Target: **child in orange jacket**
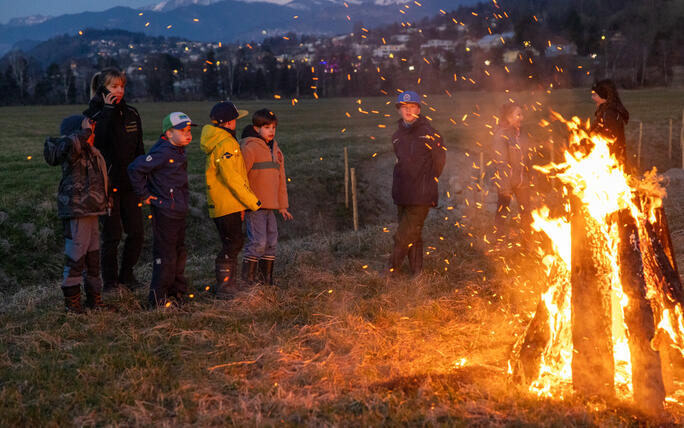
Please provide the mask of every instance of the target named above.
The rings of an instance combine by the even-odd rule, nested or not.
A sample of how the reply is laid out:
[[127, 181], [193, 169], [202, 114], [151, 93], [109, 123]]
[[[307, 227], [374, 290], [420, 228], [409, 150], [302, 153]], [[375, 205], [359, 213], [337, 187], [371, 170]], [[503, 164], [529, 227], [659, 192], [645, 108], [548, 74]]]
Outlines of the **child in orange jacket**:
[[273, 285], [273, 267], [276, 256], [277, 239], [278, 235], [275, 211], [279, 212], [285, 221], [294, 218], [288, 211], [288, 199], [284, 166], [284, 157], [275, 139], [278, 120], [275, 114], [267, 109], [263, 109], [254, 113], [251, 126], [246, 127], [242, 135], [241, 145], [250, 187], [262, 203], [258, 211], [246, 212], [245, 217], [248, 241], [245, 247], [243, 258], [242, 280], [254, 284], [258, 265], [266, 285]]

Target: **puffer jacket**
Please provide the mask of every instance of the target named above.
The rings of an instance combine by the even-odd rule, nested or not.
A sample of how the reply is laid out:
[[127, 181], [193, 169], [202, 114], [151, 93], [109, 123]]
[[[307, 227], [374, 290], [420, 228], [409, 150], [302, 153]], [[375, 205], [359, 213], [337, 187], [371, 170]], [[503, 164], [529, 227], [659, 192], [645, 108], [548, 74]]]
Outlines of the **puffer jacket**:
[[596, 133], [614, 141], [610, 148], [613, 155], [622, 163], [627, 166], [626, 143], [624, 127], [629, 121], [629, 112], [620, 104], [607, 102], [600, 105], [595, 112], [595, 117], [590, 130], [591, 133]]
[[132, 187], [127, 172], [127, 167], [137, 157], [145, 153], [142, 137], [142, 125], [140, 116], [136, 109], [126, 104], [125, 99], [115, 105], [106, 105], [99, 94], [90, 100], [89, 107], [83, 114], [96, 120], [94, 146], [100, 150], [106, 162], [111, 186], [119, 191], [131, 191]]
[[249, 186], [245, 164], [240, 147], [233, 131], [213, 125], [205, 125], [202, 130], [200, 146], [207, 156], [205, 174], [209, 214], [212, 219], [248, 209], [255, 211], [260, 207], [261, 203]]
[[496, 171], [493, 180], [500, 194], [511, 195], [514, 189], [529, 185], [530, 181], [531, 152], [529, 142], [526, 136], [519, 131], [521, 130], [508, 126], [500, 126], [495, 132], [493, 140], [493, 159], [496, 167]]
[[128, 167], [128, 172], [133, 189], [137, 196], [144, 200], [151, 196], [157, 197], [149, 201], [152, 205], [165, 210], [166, 215], [173, 218], [184, 218], [189, 208], [189, 189], [187, 173], [187, 155], [184, 147], [174, 146], [163, 135], [150, 150], [148, 154], [137, 157]]
[[241, 144], [250, 187], [262, 203], [261, 208], [268, 209], [285, 209], [289, 208], [287, 189], [287, 184], [284, 166], [284, 157], [282, 152], [279, 148], [276, 139], [269, 143], [257, 135], [241, 139]]
[[62, 165], [62, 177], [59, 184], [58, 197], [58, 217], [63, 218], [72, 218], [95, 215], [102, 215], [108, 212], [110, 206], [108, 194], [108, 179], [105, 160], [98, 149], [87, 143], [88, 132], [80, 132], [72, 135], [55, 138], [47, 138], [44, 145], [44, 158], [50, 166]]
[[398, 123], [398, 130], [391, 136], [397, 161], [394, 168], [392, 191], [393, 200], [396, 205], [419, 205], [436, 207], [439, 201], [438, 188], [438, 179], [444, 168], [446, 160], [446, 154], [441, 137], [424, 116], [420, 116], [413, 124], [407, 126], [401, 119]]

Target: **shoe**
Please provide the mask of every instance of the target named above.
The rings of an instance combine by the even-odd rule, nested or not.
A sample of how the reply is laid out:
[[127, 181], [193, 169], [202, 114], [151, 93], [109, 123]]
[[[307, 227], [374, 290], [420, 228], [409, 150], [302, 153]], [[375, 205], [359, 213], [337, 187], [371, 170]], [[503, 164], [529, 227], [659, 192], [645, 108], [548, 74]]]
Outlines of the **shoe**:
[[74, 286], [66, 287], [62, 287], [63, 292], [65, 301], [65, 308], [67, 313], [71, 313], [80, 314], [84, 313], [81, 303], [81, 294], [80, 285], [76, 285]]
[[263, 280], [265, 285], [274, 285], [273, 276], [273, 271], [274, 259], [260, 259], [258, 263]]
[[131, 291], [134, 291], [143, 287], [146, 286], [133, 275], [131, 275], [131, 276], [127, 278], [119, 283], [119, 286], [124, 287]]
[[228, 300], [234, 298], [237, 291], [236, 289], [234, 272], [236, 263], [231, 260], [225, 260], [216, 263], [215, 267], [216, 279], [216, 285], [215, 292], [216, 298]]
[[258, 282], [256, 277], [257, 275], [257, 269], [259, 262], [255, 260], [248, 260], [244, 259], [242, 264], [242, 268], [241, 277], [242, 281], [248, 285], [253, 285]]
[[112, 309], [105, 305], [102, 299], [102, 295], [100, 291], [96, 291], [95, 288], [86, 284], [85, 288], [86, 298], [86, 305], [89, 309], [94, 310], [99, 310]]

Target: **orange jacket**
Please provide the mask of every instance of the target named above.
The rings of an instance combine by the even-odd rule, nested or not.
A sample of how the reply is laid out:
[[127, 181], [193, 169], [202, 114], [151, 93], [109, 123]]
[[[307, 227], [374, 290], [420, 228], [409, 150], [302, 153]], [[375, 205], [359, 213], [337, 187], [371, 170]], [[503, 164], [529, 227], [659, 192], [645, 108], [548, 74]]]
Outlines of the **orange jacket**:
[[283, 154], [275, 140], [273, 140], [273, 149], [272, 153], [267, 144], [263, 139], [256, 137], [248, 137], [241, 140], [241, 145], [250, 187], [262, 203], [261, 209], [285, 209], [289, 207]]

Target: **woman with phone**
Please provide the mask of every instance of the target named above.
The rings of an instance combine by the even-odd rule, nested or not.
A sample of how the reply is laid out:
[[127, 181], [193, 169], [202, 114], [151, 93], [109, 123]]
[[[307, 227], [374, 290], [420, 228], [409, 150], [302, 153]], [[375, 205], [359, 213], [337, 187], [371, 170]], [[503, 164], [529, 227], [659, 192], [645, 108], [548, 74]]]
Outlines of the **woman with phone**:
[[[143, 242], [143, 222], [140, 202], [133, 191], [127, 172], [128, 165], [138, 156], [144, 154], [141, 119], [137, 110], [124, 101], [126, 77], [122, 71], [114, 68], [106, 68], [94, 75], [91, 81], [91, 98], [88, 109], [83, 114], [96, 122], [94, 146], [102, 153], [107, 165], [112, 201], [110, 214], [101, 217], [102, 230], [101, 265], [104, 290], [108, 291], [123, 285], [131, 289], [141, 286], [133, 273], [133, 269], [139, 258]], [[118, 249], [123, 231], [126, 235], [120, 265], [118, 261]]]

